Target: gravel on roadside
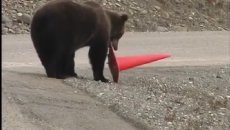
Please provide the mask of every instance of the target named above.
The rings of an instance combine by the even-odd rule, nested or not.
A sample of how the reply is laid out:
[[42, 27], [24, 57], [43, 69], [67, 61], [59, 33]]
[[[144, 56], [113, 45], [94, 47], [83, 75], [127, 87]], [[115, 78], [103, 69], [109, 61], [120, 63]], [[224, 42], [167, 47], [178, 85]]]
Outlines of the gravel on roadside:
[[[64, 82], [70, 86], [79, 88], [89, 94], [93, 97], [98, 99], [104, 103], [120, 116], [142, 129], [167, 130], [175, 129], [178, 130], [226, 130], [230, 129], [230, 93], [229, 86], [230, 82], [229, 73], [229, 66], [194, 67], [175, 67], [153, 68], [136, 68], [124, 71], [121, 72], [120, 84], [113, 83], [109, 84], [92, 81], [91, 71], [89, 70], [82, 80], [73, 78], [67, 79]], [[80, 70], [78, 75], [84, 75]], [[108, 69], [105, 73], [109, 74]]]

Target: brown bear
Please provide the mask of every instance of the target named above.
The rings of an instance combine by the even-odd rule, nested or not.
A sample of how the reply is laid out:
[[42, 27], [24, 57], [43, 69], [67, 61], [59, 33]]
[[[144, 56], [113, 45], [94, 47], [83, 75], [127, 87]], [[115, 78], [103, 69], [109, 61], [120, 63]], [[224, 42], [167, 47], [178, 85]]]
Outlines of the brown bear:
[[31, 38], [39, 58], [46, 71], [47, 76], [52, 78], [63, 79], [70, 77], [78, 77], [78, 76], [74, 69], [75, 63], [74, 64], [75, 51], [81, 48], [88, 46], [90, 47], [88, 54], [92, 68], [94, 80], [99, 81], [105, 82], [109, 82], [109, 80], [105, 78], [103, 72], [104, 68], [104, 64], [106, 59], [108, 48], [110, 44], [117, 50], [118, 46], [118, 40], [122, 37], [124, 33], [125, 23], [128, 19], [128, 15], [124, 13], [118, 13], [105, 9], [98, 4], [92, 1], [81, 3], [76, 3], [70, 0], [57, 0], [48, 3], [35, 12], [31, 24]]

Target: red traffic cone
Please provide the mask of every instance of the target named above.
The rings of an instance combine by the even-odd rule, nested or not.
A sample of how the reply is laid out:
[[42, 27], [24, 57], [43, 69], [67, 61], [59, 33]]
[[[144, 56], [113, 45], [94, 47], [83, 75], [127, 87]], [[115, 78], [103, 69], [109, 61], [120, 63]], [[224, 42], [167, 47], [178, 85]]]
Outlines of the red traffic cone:
[[114, 51], [112, 47], [109, 48], [109, 53], [108, 58], [110, 71], [113, 77], [114, 82], [117, 82], [118, 84], [119, 76], [119, 72], [124, 70], [138, 66], [149, 63], [155, 61], [160, 60], [165, 58], [170, 57], [170, 54], [160, 53], [162, 54], [147, 54], [143, 55], [129, 56], [116, 57]]

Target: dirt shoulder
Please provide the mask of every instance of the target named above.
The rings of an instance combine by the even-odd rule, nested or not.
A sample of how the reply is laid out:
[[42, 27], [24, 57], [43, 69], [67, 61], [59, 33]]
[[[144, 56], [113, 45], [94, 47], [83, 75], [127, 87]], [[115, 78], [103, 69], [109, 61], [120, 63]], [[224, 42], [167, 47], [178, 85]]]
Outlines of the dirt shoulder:
[[63, 84], [61, 80], [49, 79], [42, 74], [41, 68], [18, 67], [14, 68], [3, 69], [2, 75], [3, 79], [2, 89], [3, 99], [3, 130], [16, 130], [20, 129], [31, 130], [59, 130], [57, 129], [73, 130], [78, 129], [83, 130], [87, 130], [91, 129], [96, 130], [137, 130], [134, 126], [127, 122], [122, 119], [113, 112], [102, 103], [92, 98], [88, 95], [82, 92], [78, 89]]
[[[106, 129], [139, 129], [143, 130], [148, 129], [160, 130], [177, 129], [190, 129], [229, 130], [229, 124], [230, 97], [229, 92], [229, 33], [223, 31], [219, 32], [183, 32], [175, 33], [171, 32], [163, 33], [129, 33], [125, 34], [121, 41], [117, 55], [135, 55], [147, 53], [171, 53], [171, 57], [160, 61], [121, 72], [120, 77], [120, 84], [105, 84], [92, 81], [92, 74], [87, 57], [87, 48], [79, 50], [76, 54], [76, 71], [84, 79], [76, 79], [56, 80], [47, 78], [32, 45], [29, 35], [13, 35], [3, 36], [2, 48], [3, 82], [2, 86], [3, 100], [3, 124], [4, 128], [12, 129], [16, 128], [33, 129], [66, 129], [75, 130], [76, 128], [101, 130]], [[111, 75], [107, 67], [105, 70], [105, 76], [111, 79]]]

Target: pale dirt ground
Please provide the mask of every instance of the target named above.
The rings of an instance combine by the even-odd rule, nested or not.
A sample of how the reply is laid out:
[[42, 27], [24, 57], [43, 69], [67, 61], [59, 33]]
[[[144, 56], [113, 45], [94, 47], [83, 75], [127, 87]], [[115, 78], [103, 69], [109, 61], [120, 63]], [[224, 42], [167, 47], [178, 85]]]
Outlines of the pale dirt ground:
[[[3, 130], [62, 130], [109, 130], [121, 130], [144, 129], [151, 128], [151, 124], [146, 123], [144, 118], [131, 118], [136, 111], [131, 111], [132, 109], [125, 109], [130, 116], [121, 115], [122, 106], [129, 105], [122, 102], [119, 108], [114, 109], [106, 103], [113, 98], [113, 96], [107, 96], [104, 101], [99, 98], [95, 98], [99, 91], [103, 91], [103, 87], [92, 87], [99, 85], [98, 83], [91, 81], [92, 77], [87, 57], [87, 48], [82, 49], [76, 53], [76, 71], [81, 75], [87, 75], [90, 81], [72, 80], [63, 82], [60, 80], [51, 79], [47, 78], [35, 52], [30, 39], [29, 35], [8, 35], [2, 37], [2, 78], [2, 88]], [[180, 66], [189, 66], [189, 72], [198, 71], [202, 73], [202, 69], [198, 69], [192, 66], [207, 66], [212, 75], [212, 66], [229, 66], [229, 32], [166, 32], [164, 33], [126, 33], [120, 42], [119, 51], [115, 54], [119, 55], [131, 55], [153, 53], [170, 53], [172, 56], [166, 59], [121, 72], [121, 90], [127, 86], [136, 87], [135, 83], [139, 85], [149, 84], [150, 81], [146, 79], [155, 75], [168, 75], [172, 77], [182, 74], [184, 69], [180, 70]], [[146, 78], [140, 83], [134, 76], [142, 76]], [[112, 89], [120, 86], [112, 84], [108, 86]], [[226, 96], [230, 96], [229, 90], [222, 93]], [[106, 68], [106, 77], [112, 77]], [[229, 82], [224, 82], [223, 87], [229, 86]], [[226, 108], [229, 112], [229, 100]], [[159, 125], [155, 125], [155, 129], [160, 129]], [[110, 92], [104, 95], [112, 95]], [[171, 67], [177, 67], [177, 69], [169, 68]], [[224, 77], [224, 79], [229, 79], [229, 77]], [[180, 129], [176, 125], [175, 129]], [[158, 69], [159, 66], [164, 68]], [[155, 122], [153, 117], [152, 121]], [[192, 126], [190, 127], [197, 128]]]

